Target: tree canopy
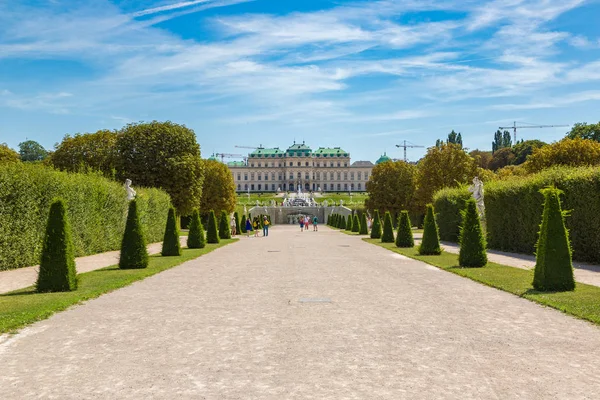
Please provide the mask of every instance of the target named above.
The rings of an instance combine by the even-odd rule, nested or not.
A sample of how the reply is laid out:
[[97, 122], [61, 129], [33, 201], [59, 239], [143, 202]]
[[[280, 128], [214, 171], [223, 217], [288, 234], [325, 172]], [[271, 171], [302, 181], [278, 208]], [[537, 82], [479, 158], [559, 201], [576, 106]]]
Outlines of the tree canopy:
[[527, 162], [523, 164], [527, 171], [532, 172], [537, 172], [555, 165], [575, 166], [600, 165], [600, 143], [592, 140], [578, 138], [574, 139], [566, 138], [562, 140], [534, 150], [529, 157]]
[[485, 169], [489, 169], [489, 164], [492, 159], [492, 152], [490, 151], [484, 151], [477, 149], [474, 150], [468, 153], [474, 159], [475, 159], [479, 167]]
[[26, 162], [33, 161], [42, 161], [48, 156], [48, 152], [37, 142], [32, 140], [28, 140], [23, 142], [19, 143], [19, 153], [21, 160]]
[[577, 138], [593, 140], [599, 142], [600, 142], [600, 122], [593, 124], [589, 124], [585, 123], [576, 123], [571, 130], [567, 135], [568, 138], [573, 139]]
[[365, 202], [366, 207], [372, 211], [377, 209], [383, 213], [388, 211], [393, 214], [398, 213], [403, 209], [407, 209], [413, 197], [416, 185], [416, 176], [417, 168], [413, 165], [400, 160], [395, 162], [387, 162], [376, 165], [373, 169], [369, 180], [366, 185], [368, 196]]
[[514, 154], [514, 158], [511, 164], [516, 165], [522, 164], [526, 161], [528, 156], [532, 154], [535, 149], [536, 149], [544, 146], [548, 144], [539, 140], [529, 140], [525, 141], [521, 141], [514, 145], [512, 149]]
[[513, 164], [515, 157], [514, 153], [512, 148], [508, 147], [503, 147], [494, 152], [492, 158], [489, 163], [489, 169], [495, 171], [508, 165]]
[[237, 198], [235, 188], [235, 184], [231, 173], [226, 165], [216, 160], [202, 160], [204, 167], [204, 184], [202, 188], [202, 193], [200, 207], [203, 213], [207, 213], [211, 210], [224, 210], [229, 214], [235, 210]]
[[497, 130], [494, 135], [494, 139], [492, 143], [492, 151], [493, 153], [502, 148], [508, 147], [512, 147], [512, 141], [511, 136], [509, 131], [505, 130], [503, 131]]
[[66, 135], [56, 149], [50, 156], [50, 163], [56, 168], [64, 171], [73, 172], [81, 172], [90, 170], [99, 171], [106, 177], [114, 177], [115, 175], [117, 154], [116, 150], [117, 132], [108, 130], [100, 130], [94, 133], [76, 134], [74, 136]]
[[0, 165], [5, 164], [18, 162], [20, 161], [20, 157], [18, 153], [10, 148], [5, 143], [1, 143], [0, 146]]

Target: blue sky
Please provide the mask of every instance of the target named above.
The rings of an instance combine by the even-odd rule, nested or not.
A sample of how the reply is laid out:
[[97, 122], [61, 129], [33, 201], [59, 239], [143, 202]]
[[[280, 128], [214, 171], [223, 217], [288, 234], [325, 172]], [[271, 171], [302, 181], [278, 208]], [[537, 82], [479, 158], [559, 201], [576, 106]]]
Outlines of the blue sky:
[[[129, 0], [117, 1], [95, 0], [0, 0], [0, 140], [14, 148], [25, 138], [36, 140], [49, 149], [66, 134], [118, 128], [129, 122], [157, 119], [183, 123], [195, 130], [204, 156], [214, 152], [244, 153], [233, 145], [287, 147], [294, 139], [314, 146], [342, 146], [356, 160], [376, 160], [383, 151], [396, 158], [403, 155], [394, 145], [404, 140], [429, 147], [453, 129], [462, 132], [465, 147], [490, 149], [493, 134], [499, 125], [510, 125], [514, 120], [537, 124], [568, 124], [600, 121], [600, 2], [579, 0], [383, 0], [379, 1], [279, 0]], [[553, 141], [561, 138], [569, 128], [519, 130], [518, 136]], [[425, 149], [408, 150], [409, 159], [419, 159]]]

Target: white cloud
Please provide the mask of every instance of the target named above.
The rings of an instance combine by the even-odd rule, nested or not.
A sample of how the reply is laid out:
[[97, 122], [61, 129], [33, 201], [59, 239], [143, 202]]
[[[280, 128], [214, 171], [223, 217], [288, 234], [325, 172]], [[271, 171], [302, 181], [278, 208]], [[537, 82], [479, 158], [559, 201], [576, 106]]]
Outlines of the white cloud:
[[490, 107], [491, 109], [502, 110], [522, 110], [535, 109], [556, 108], [578, 103], [590, 101], [600, 101], [600, 91], [584, 91], [582, 92], [569, 94], [562, 97], [552, 98], [539, 101], [534, 101], [529, 103], [513, 104], [501, 104]]

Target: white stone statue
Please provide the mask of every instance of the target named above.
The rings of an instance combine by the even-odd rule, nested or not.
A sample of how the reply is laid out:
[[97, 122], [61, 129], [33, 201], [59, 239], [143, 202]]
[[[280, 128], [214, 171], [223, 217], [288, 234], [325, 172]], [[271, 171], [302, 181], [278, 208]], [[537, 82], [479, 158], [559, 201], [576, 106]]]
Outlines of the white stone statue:
[[344, 200], [340, 199], [340, 206], [343, 206], [343, 201]]
[[127, 200], [129, 201], [133, 200], [136, 196], [136, 192], [131, 186], [132, 182], [130, 179], [126, 179], [125, 183], [125, 187], [127, 194]]
[[328, 202], [326, 199], [323, 203], [324, 208], [325, 207], [328, 207]]
[[483, 183], [478, 177], [474, 177], [472, 186], [470, 186], [468, 190], [473, 194], [473, 198], [475, 199], [479, 216], [484, 219], [485, 213], [484, 196], [484, 192]]
[[270, 202], [270, 206], [273, 207], [275, 207], [276, 203], [275, 204], [275, 200], [271, 200]]
[[259, 200], [256, 200], [256, 206], [258, 207], [260, 204]]

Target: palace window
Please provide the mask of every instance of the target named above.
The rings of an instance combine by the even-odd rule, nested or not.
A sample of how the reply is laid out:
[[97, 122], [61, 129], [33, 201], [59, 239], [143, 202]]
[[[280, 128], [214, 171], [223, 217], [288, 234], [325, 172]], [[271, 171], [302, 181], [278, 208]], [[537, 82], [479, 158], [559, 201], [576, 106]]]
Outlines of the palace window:
[[297, 165], [298, 167], [302, 165], [301, 164], [300, 162], [297, 162]]
[[260, 191], [262, 189], [261, 184], [258, 184], [258, 190]]
[[308, 180], [310, 179], [310, 177], [309, 173], [306, 173], [305, 175], [305, 179]]
[[248, 179], [248, 175], [246, 172], [244, 175], [244, 180], [247, 181]]
[[254, 174], [252, 171], [251, 176], [251, 180], [253, 181], [255, 179]]
[[330, 164], [330, 167], [334, 167], [334, 163], [332, 161]]
[[268, 181], [269, 176], [268, 173], [265, 173], [264, 176], [264, 180], [267, 181]]
[[275, 191], [275, 184], [272, 184], [271, 186], [271, 190], [274, 191]]
[[301, 179], [301, 172], [298, 172], [297, 174], [297, 178], [300, 179]]
[[263, 174], [259, 173], [257, 175], [259, 181], [262, 180], [262, 175]]
[[355, 186], [353, 182], [351, 185], [351, 190], [354, 190], [355, 188]]
[[362, 187], [361, 183], [358, 183], [358, 190], [361, 191], [362, 189]]
[[241, 191], [241, 186], [239, 183], [237, 186], [237, 190], [240, 191]]
[[337, 185], [337, 190], [340, 191], [341, 189], [341, 185], [339, 182]]
[[369, 173], [367, 172], [365, 172], [365, 180], [368, 180], [369, 178]]
[[279, 174], [278, 179], [280, 181], [283, 179], [281, 174]]
[[304, 164], [308, 167], [309, 166], [309, 162], [307, 162]]
[[243, 189], [247, 191], [248, 189], [248, 184], [245, 184], [245, 189]]
[[251, 190], [254, 191], [255, 189], [255, 185], [253, 184], [251, 184]]
[[237, 180], [240, 181], [241, 179], [241, 173], [238, 173], [237, 176]]
[[262, 165], [263, 164], [259, 162], [258, 165], [258, 167], [261, 167]]
[[254, 167], [254, 163], [253, 163], [249, 166]]
[[350, 174], [351, 180], [354, 180], [355, 178], [354, 172], [351, 172]]
[[325, 184], [327, 183], [323, 184], [323, 190], [325, 190], [326, 192], [327, 188], [327, 184]]
[[273, 171], [271, 174], [271, 180], [275, 181], [275, 174]]
[[362, 172], [358, 172], [358, 180], [362, 180]]
[[344, 163], [344, 167], [347, 167], [349, 165], [346, 163]]
[[[341, 163], [339, 161], [337, 164], [338, 167], [341, 167]], [[260, 166], [260, 165], [259, 164], [259, 166]]]
[[341, 180], [341, 174], [339, 171], [337, 174], [337, 180]]
[[346, 172], [344, 172], [344, 180], [348, 180], [348, 173]]
[[348, 189], [348, 185], [346, 182], [344, 185], [344, 190], [347, 191]]

